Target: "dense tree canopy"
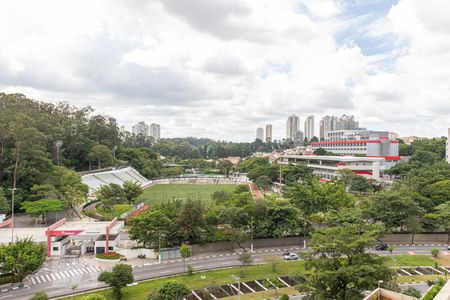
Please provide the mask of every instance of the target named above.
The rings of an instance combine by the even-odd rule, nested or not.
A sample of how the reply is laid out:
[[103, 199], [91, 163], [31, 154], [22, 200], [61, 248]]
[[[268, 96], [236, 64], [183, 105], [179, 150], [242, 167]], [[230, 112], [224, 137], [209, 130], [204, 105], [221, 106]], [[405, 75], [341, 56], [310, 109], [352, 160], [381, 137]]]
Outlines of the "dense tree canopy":
[[392, 272], [384, 262], [384, 258], [378, 256], [365, 250], [372, 246], [380, 236], [381, 230], [377, 226], [371, 225], [366, 225], [361, 229], [359, 225], [345, 223], [344, 225], [332, 227], [313, 233], [312, 240], [309, 244], [311, 250], [304, 255], [306, 269], [311, 273], [306, 277], [306, 282], [299, 287], [302, 291], [306, 291], [310, 293], [312, 299], [361, 299], [363, 291], [375, 289], [379, 280], [389, 282], [392, 276]]

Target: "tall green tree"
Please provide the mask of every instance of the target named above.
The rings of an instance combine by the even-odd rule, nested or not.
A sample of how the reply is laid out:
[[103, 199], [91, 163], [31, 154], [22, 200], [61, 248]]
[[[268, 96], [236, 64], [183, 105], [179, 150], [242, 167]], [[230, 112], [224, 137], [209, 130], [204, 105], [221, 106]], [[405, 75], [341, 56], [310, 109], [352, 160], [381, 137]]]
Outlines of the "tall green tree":
[[185, 244], [182, 244], [179, 249], [181, 256], [183, 259], [183, 272], [186, 272], [186, 259], [192, 256], [192, 248], [189, 246]]
[[196, 242], [201, 240], [202, 233], [205, 222], [204, 221], [204, 204], [200, 201], [196, 201], [189, 199], [183, 202], [179, 215], [178, 220], [178, 224], [184, 241], [189, 242]]
[[432, 220], [437, 223], [438, 227], [445, 230], [448, 236], [447, 240], [447, 244], [450, 243], [450, 201], [449, 201], [439, 205], [434, 208], [434, 212], [425, 215], [425, 218]]
[[136, 217], [132, 218], [130, 223], [131, 225], [129, 232], [131, 239], [143, 243], [144, 247], [151, 247], [158, 248], [159, 252], [159, 245], [166, 246], [171, 244], [172, 242], [171, 238], [173, 233], [173, 224], [169, 218], [160, 210], [150, 210], [152, 211], [147, 211]]
[[345, 224], [342, 226], [332, 227], [315, 232], [309, 245], [311, 250], [304, 255], [305, 261], [305, 267], [310, 275], [305, 277], [306, 282], [299, 287], [301, 291], [305, 291], [310, 293], [312, 299], [336, 299], [340, 300], [349, 299], [361, 299], [363, 291], [374, 289], [380, 279], [388, 283], [392, 277], [392, 272], [386, 264], [383, 258], [367, 251], [376, 241], [380, 236], [380, 228], [373, 225], [366, 225], [361, 233], [359, 226], [352, 224]]
[[285, 198], [286, 198], [298, 208], [307, 215], [313, 214], [343, 207], [349, 207], [353, 205], [354, 201], [353, 197], [345, 191], [344, 185], [336, 183], [337, 184], [320, 183], [318, 180], [314, 179], [308, 182], [295, 184], [287, 187], [284, 193]]
[[116, 299], [121, 299], [122, 295], [122, 288], [129, 284], [133, 282], [134, 279], [132, 267], [130, 265], [122, 264], [116, 264], [112, 269], [112, 271], [108, 272], [104, 272], [99, 275], [98, 281], [103, 282], [110, 286], [113, 290], [113, 294]]
[[61, 211], [66, 209], [66, 204], [57, 199], [42, 199], [35, 201], [31, 202], [27, 201], [22, 203], [22, 209], [24, 209], [27, 214], [35, 215], [37, 216], [41, 216], [42, 218], [42, 222], [44, 225], [46, 218], [46, 214], [49, 212], [56, 212]]
[[124, 196], [129, 205], [130, 205], [134, 202], [133, 201], [137, 199], [137, 197], [143, 193], [143, 191], [139, 184], [137, 182], [125, 181], [122, 187], [123, 188]]
[[109, 185], [104, 185], [100, 187], [96, 193], [97, 197], [100, 201], [104, 200], [108, 200], [112, 202], [111, 203], [115, 204], [119, 204], [123, 203], [126, 199], [126, 196], [123, 188], [119, 185], [114, 183], [110, 183]]
[[9, 214], [10, 212], [10, 205], [7, 199], [4, 191], [2, 187], [0, 185], [0, 214]]
[[90, 151], [86, 157], [89, 162], [93, 162], [91, 161], [97, 162], [98, 169], [102, 169], [101, 168], [102, 163], [104, 167], [106, 167], [112, 164], [113, 160], [113, 155], [111, 149], [109, 148], [105, 145], [96, 145], [92, 147]]
[[30, 239], [20, 239], [11, 244], [0, 246], [0, 269], [1, 273], [11, 273], [14, 278], [21, 282], [29, 275], [33, 274], [41, 268], [45, 260], [45, 248], [43, 244], [36, 243]]
[[414, 192], [398, 191], [386, 191], [380, 192], [371, 197], [371, 206], [370, 208], [372, 219], [383, 222], [387, 229], [395, 228], [399, 228], [402, 230], [407, 219], [412, 216], [421, 216], [425, 213], [424, 209], [420, 207], [418, 203], [413, 200], [415, 196]]

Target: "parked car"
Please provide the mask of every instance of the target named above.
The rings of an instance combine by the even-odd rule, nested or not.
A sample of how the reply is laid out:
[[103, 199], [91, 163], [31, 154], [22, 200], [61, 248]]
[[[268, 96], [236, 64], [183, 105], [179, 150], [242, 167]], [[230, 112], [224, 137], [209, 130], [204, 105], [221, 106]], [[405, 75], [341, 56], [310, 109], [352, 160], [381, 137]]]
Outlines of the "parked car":
[[288, 252], [283, 255], [284, 260], [298, 260], [299, 258], [297, 254], [294, 253], [290, 253]]
[[448, 245], [447, 247], [447, 251], [448, 249], [450, 252], [450, 245]]
[[384, 251], [388, 249], [388, 245], [383, 243], [382, 243], [380, 244], [379, 244], [375, 246], [375, 250], [380, 251]]

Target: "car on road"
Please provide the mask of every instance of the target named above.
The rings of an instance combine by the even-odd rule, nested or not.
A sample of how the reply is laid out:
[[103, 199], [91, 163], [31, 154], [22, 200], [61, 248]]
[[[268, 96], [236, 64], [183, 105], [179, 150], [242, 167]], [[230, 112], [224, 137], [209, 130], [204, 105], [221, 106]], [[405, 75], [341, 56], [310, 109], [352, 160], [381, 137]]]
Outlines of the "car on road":
[[448, 245], [447, 247], [447, 251], [448, 249], [450, 252], [450, 245]]
[[294, 253], [286, 252], [283, 256], [284, 260], [297, 260], [299, 259], [298, 255]]
[[375, 247], [375, 250], [380, 251], [384, 251], [388, 249], [388, 245], [383, 243], [379, 243], [381, 244], [377, 244]]

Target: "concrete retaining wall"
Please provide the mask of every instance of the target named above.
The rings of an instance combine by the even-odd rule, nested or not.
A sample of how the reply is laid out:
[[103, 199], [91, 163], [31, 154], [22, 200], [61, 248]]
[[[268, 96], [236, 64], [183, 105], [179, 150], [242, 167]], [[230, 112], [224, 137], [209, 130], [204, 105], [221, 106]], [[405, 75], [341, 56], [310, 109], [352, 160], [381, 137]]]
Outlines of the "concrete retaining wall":
[[151, 249], [140, 248], [134, 249], [118, 248], [117, 247], [116, 252], [124, 256], [129, 259], [137, 258], [140, 255], [145, 255], [147, 259], [148, 258], [156, 259], [157, 257], [153, 250]]
[[[303, 247], [303, 237], [285, 237], [287, 238], [272, 239], [255, 239], [253, 242], [254, 246], [254, 250], [261, 248], [279, 247], [281, 248], [298, 246], [299, 247]], [[201, 245], [192, 245], [192, 250], [193, 254], [209, 253], [225, 251], [233, 251], [241, 248], [236, 243], [228, 242], [220, 242], [216, 243], [212, 243]], [[250, 249], [251, 242], [249, 241], [241, 244], [247, 249]]]
[[[447, 243], [448, 238], [448, 234], [441, 234], [435, 233], [437, 234], [416, 234], [414, 238], [414, 244], [433, 243], [439, 243], [443, 244]], [[389, 234], [380, 239], [385, 243], [390, 244], [411, 244], [412, 238], [412, 234]]]
[[[279, 247], [281, 248], [298, 246], [299, 247], [303, 247], [303, 237], [288, 237], [276, 239], [272, 238], [268, 239], [254, 239], [254, 249], [263, 248]], [[192, 250], [193, 254], [211, 253], [215, 252], [232, 251], [240, 249], [236, 243], [228, 242], [220, 242], [216, 243], [211, 243], [200, 245], [192, 245]], [[414, 244], [421, 244], [426, 243], [431, 244], [435, 243], [446, 244], [448, 238], [447, 234], [416, 234], [414, 240]], [[389, 234], [380, 239], [385, 243], [390, 244], [411, 244], [412, 234]], [[247, 249], [250, 249], [250, 241], [241, 244]]]

